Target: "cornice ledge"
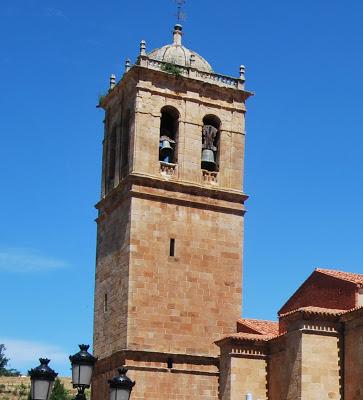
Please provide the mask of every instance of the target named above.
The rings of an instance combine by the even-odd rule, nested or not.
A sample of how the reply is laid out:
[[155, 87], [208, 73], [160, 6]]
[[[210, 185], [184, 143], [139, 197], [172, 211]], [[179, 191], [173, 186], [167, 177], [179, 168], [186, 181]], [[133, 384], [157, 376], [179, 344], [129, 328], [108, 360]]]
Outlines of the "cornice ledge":
[[133, 183], [141, 183], [146, 186], [166, 189], [171, 188], [177, 188], [179, 192], [184, 192], [190, 194], [195, 194], [194, 192], [198, 191], [198, 195], [201, 195], [207, 197], [225, 200], [238, 203], [246, 201], [249, 196], [239, 190], [216, 187], [212, 187], [188, 181], [172, 181], [163, 179], [156, 176], [144, 173], [133, 172], [128, 176]]
[[217, 367], [219, 367], [219, 357], [208, 356], [204, 355], [198, 355], [174, 353], [162, 352], [156, 352], [145, 350], [122, 349], [110, 355], [98, 359], [96, 366], [96, 375], [109, 371], [110, 368], [115, 369], [120, 365], [125, 363], [127, 359], [132, 360], [151, 360], [157, 362], [167, 362], [167, 358], [173, 358], [175, 363], [187, 363], [197, 365], [207, 365]]
[[[101, 212], [108, 209], [113, 209], [116, 204], [129, 197], [143, 197], [163, 199], [176, 203], [187, 203], [204, 208], [213, 208], [241, 214], [245, 213], [244, 203], [249, 197], [241, 191], [229, 189], [209, 187], [191, 182], [179, 181], [170, 181], [147, 174], [132, 172], [123, 181], [95, 206]], [[173, 198], [167, 193], [163, 193], [163, 191], [172, 192], [176, 194]]]

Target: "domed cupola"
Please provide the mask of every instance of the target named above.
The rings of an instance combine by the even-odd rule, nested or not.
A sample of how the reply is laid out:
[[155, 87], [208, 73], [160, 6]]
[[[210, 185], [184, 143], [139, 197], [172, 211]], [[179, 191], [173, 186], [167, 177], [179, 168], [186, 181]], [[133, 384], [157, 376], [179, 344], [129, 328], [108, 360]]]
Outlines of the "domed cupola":
[[[187, 48], [182, 45], [182, 26], [178, 24], [174, 26], [173, 39], [173, 43], [154, 50], [150, 52], [147, 56], [151, 59], [163, 62], [170, 63], [186, 67], [192, 67], [200, 71], [207, 72], [211, 73], [213, 70], [211, 66], [205, 59], [195, 52]], [[193, 64], [191, 66], [191, 59]]]

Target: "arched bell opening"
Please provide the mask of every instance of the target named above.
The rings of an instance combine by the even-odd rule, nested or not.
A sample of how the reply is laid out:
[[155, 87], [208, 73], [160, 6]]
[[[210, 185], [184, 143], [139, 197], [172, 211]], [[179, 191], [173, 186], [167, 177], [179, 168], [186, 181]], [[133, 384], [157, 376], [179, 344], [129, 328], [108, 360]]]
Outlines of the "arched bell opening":
[[220, 131], [221, 121], [217, 116], [213, 115], [208, 115], [203, 118], [202, 139], [201, 167], [204, 170], [217, 172], [219, 169], [219, 158], [220, 136]]
[[116, 129], [114, 128], [111, 132], [108, 141], [108, 157], [106, 183], [106, 192], [107, 192], [111, 191], [114, 187], [116, 160]]
[[178, 134], [179, 118], [179, 114], [178, 110], [170, 106], [166, 106], [161, 109], [160, 131], [159, 144], [159, 161], [176, 164], [177, 162], [177, 156]]
[[131, 112], [128, 108], [128, 110], [124, 111], [121, 123], [121, 129], [120, 152], [120, 175], [122, 179], [128, 174], [129, 168], [129, 156], [130, 134], [130, 128]]

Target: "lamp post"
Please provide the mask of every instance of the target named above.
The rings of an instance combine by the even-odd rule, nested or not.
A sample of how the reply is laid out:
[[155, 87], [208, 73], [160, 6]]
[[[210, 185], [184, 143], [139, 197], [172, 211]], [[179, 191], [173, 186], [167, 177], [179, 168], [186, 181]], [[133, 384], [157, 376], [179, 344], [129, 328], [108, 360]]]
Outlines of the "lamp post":
[[69, 357], [72, 367], [72, 383], [74, 388], [77, 388], [78, 393], [76, 396], [76, 400], [86, 400], [85, 389], [90, 387], [91, 383], [92, 374], [95, 363], [97, 359], [92, 355], [88, 351], [90, 345], [79, 345], [80, 351], [77, 353]]
[[55, 379], [58, 374], [52, 369], [47, 365], [51, 360], [44, 358], [39, 358], [40, 364], [39, 366], [28, 371], [31, 381], [31, 400], [49, 400]]
[[123, 367], [118, 369], [119, 375], [115, 376], [115, 377], [108, 381], [110, 389], [110, 393], [109, 400], [129, 400], [133, 387], [136, 384], [128, 378], [126, 374], [128, 370]]

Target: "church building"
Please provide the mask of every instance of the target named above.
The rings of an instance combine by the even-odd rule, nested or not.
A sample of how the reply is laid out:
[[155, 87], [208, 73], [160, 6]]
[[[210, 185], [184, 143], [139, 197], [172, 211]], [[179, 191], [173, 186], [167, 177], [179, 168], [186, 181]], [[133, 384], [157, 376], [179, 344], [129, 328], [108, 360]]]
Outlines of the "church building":
[[363, 399], [363, 324], [362, 299], [363, 275], [317, 269], [280, 310], [278, 322], [242, 319], [242, 277], [244, 205], [248, 197], [243, 190], [246, 100], [253, 94], [245, 90], [245, 69], [240, 65], [238, 78], [217, 74], [205, 59], [182, 44], [182, 25], [175, 25], [172, 44], [147, 52], [145, 40], [141, 42], [139, 55], [134, 66], [127, 59], [124, 74], [118, 83], [112, 74], [108, 94], [100, 99], [100, 107], [105, 110], [101, 198], [98, 204], [94, 331], [94, 354], [98, 359], [93, 381], [93, 400], [108, 399], [108, 379], [114, 376], [116, 368], [124, 364], [135, 384], [131, 400], [245, 400], [282, 400]]

